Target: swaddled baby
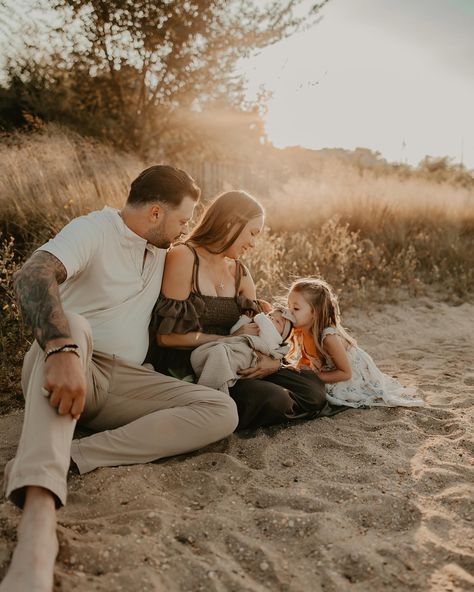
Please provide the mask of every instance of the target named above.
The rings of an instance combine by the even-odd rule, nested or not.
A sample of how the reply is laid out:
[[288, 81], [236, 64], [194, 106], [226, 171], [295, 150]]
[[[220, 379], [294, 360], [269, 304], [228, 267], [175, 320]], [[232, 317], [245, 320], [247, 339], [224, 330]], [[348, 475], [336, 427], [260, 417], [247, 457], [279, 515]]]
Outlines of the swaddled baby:
[[247, 323], [255, 322], [259, 328], [259, 335], [247, 335], [231, 336], [199, 346], [191, 353], [191, 363], [199, 384], [229, 393], [228, 389], [240, 378], [239, 371], [254, 366], [257, 361], [257, 351], [277, 359], [282, 359], [289, 350], [289, 345], [285, 343], [291, 332], [293, 326], [291, 313], [287, 310], [282, 308], [275, 308], [267, 314], [261, 313], [252, 318], [243, 315], [231, 329], [231, 334]]

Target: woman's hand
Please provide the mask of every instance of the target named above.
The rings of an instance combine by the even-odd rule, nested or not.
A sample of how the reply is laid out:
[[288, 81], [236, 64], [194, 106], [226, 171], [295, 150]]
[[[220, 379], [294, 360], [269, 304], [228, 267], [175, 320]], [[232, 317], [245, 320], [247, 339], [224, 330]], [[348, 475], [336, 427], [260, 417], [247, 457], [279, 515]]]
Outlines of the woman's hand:
[[249, 335], [259, 336], [260, 329], [258, 325], [254, 322], [251, 322], [246, 324], [242, 326], [233, 333], [232, 336]]
[[242, 379], [246, 379], [263, 378], [278, 371], [280, 367], [280, 360], [276, 360], [266, 355], [257, 352], [257, 364], [250, 368], [242, 370], [239, 373]]

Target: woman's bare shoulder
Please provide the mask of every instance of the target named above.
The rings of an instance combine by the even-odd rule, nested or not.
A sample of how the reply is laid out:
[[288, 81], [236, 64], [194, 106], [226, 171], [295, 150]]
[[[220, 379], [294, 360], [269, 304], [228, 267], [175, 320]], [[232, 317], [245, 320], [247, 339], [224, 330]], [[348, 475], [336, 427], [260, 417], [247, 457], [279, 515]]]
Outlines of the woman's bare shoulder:
[[165, 266], [161, 291], [165, 297], [182, 300], [187, 299], [191, 290], [192, 273], [194, 262], [194, 254], [185, 244], [177, 245], [169, 250], [166, 257]]
[[184, 244], [179, 244], [170, 248], [167, 254], [166, 259], [166, 265], [175, 264], [177, 263], [186, 265], [187, 264], [192, 266], [194, 262], [194, 256], [193, 252], [190, 247]]

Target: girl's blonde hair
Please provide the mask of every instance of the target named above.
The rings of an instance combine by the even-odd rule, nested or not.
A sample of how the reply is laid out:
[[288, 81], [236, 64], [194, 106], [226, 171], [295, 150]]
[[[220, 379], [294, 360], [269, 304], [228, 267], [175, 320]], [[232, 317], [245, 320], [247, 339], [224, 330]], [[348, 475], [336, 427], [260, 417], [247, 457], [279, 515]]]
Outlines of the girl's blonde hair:
[[[185, 241], [197, 246], [203, 246], [213, 253], [223, 253], [234, 243], [248, 222], [252, 219], [264, 215], [264, 210], [257, 200], [244, 191], [228, 191], [215, 198], [206, 208], [197, 224]], [[236, 226], [235, 230], [229, 236], [229, 231]]]
[[[333, 327], [337, 329], [339, 335], [343, 337], [349, 344], [355, 345], [355, 341], [346, 331], [342, 326], [338, 301], [336, 295], [331, 287], [325, 280], [318, 278], [303, 278], [295, 281], [290, 288], [289, 293], [294, 292], [301, 294], [312, 308], [314, 313], [314, 319], [311, 330], [316, 349], [323, 361], [327, 359], [328, 355], [323, 346], [323, 330], [328, 327]], [[302, 335], [297, 329], [293, 330], [291, 355], [302, 351], [303, 346]]]

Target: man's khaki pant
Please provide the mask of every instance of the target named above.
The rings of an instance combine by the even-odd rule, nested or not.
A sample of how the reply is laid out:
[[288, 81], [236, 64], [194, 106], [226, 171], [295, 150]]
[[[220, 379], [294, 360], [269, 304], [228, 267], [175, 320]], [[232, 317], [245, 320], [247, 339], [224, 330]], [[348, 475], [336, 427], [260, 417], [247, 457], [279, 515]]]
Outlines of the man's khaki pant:
[[177, 380], [113, 356], [93, 351], [92, 333], [88, 322], [77, 314], [67, 314], [73, 341], [78, 344], [87, 379], [87, 395], [85, 408], [79, 424], [98, 432], [86, 438], [72, 441], [76, 421], [69, 416], [60, 416], [42, 393], [44, 377], [44, 352], [35, 341], [25, 358], [22, 374], [22, 385], [26, 401], [23, 428], [16, 456], [5, 468], [5, 493], [19, 506], [23, 506], [25, 486], [41, 486], [53, 492], [57, 498], [58, 505], [65, 504], [67, 493], [66, 481], [71, 456], [82, 474], [99, 467], [142, 463], [198, 449], [231, 434], [237, 426], [238, 418], [235, 404], [231, 398], [218, 391]]

